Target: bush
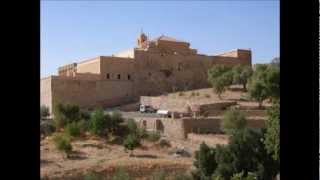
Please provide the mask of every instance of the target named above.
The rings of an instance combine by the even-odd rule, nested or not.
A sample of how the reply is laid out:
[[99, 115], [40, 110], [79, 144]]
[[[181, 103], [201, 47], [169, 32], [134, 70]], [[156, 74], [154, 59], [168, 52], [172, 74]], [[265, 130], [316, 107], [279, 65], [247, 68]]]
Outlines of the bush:
[[266, 123], [266, 132], [264, 138], [264, 143], [267, 150], [267, 152], [271, 154], [274, 160], [278, 161], [280, 157], [280, 106], [279, 102], [274, 102], [273, 106], [272, 107], [268, 109], [268, 119]]
[[77, 123], [80, 130], [80, 134], [83, 134], [89, 130], [89, 126], [90, 124], [89, 120], [81, 119], [83, 120], [81, 120]]
[[118, 168], [115, 173], [113, 177], [112, 176], [112, 180], [131, 180], [132, 178], [131, 179], [129, 175], [124, 168]]
[[200, 93], [198, 92], [196, 92], [196, 96], [200, 96]]
[[190, 97], [192, 97], [196, 95], [196, 93], [192, 91], [190, 95]]
[[46, 106], [42, 105], [40, 108], [40, 116], [41, 120], [46, 118], [50, 115], [49, 110], [50, 109]]
[[147, 135], [147, 140], [153, 142], [154, 142], [159, 140], [161, 136], [159, 132], [148, 132]]
[[160, 147], [162, 148], [166, 147], [170, 147], [171, 145], [169, 141], [164, 139], [161, 139], [159, 143]]
[[68, 124], [72, 122], [76, 122], [80, 120], [80, 110], [79, 106], [70, 104], [65, 104], [57, 103], [59, 104], [55, 105], [54, 112], [54, 120], [56, 124], [57, 129], [60, 128], [61, 128]]
[[206, 99], [207, 98], [208, 98], [212, 97], [208, 94], [205, 94]]
[[80, 131], [80, 127], [78, 123], [77, 122], [74, 122], [70, 123], [66, 126], [65, 131], [69, 136], [74, 137], [79, 137], [81, 132]]
[[241, 111], [235, 109], [231, 109], [225, 112], [222, 124], [223, 131], [229, 134], [233, 133], [235, 131], [244, 129], [246, 125], [246, 119], [244, 115]]
[[133, 119], [128, 119], [127, 123], [128, 131], [129, 129], [129, 134], [136, 135], [140, 134], [139, 133], [139, 129], [136, 123]]
[[253, 180], [257, 179], [256, 175], [254, 173], [248, 172], [247, 176], [244, 176], [244, 172], [242, 171], [241, 173], [237, 173], [232, 176], [230, 180]]
[[117, 132], [115, 131], [119, 130], [120, 126], [120, 124], [124, 122], [124, 118], [122, 117], [121, 113], [116, 111], [117, 112], [114, 112], [111, 114], [109, 120], [107, 117], [107, 120], [111, 121], [107, 123], [108, 125], [109, 130], [112, 132]]
[[93, 112], [92, 113], [90, 119], [89, 130], [94, 134], [100, 136], [104, 135], [107, 125], [107, 121], [108, 115], [105, 115], [103, 110], [102, 109], [98, 109]]
[[67, 154], [67, 157], [72, 150], [72, 147], [70, 137], [68, 135], [64, 134], [56, 134], [53, 139], [55, 145], [58, 150], [63, 152]]
[[195, 177], [195, 179], [210, 179], [213, 173], [217, 166], [217, 161], [216, 163], [215, 156], [216, 152], [215, 149], [208, 146], [204, 143], [203, 142], [200, 146], [200, 150], [195, 152], [195, 158], [194, 165], [197, 169], [197, 170], [193, 172], [193, 177]]
[[140, 139], [136, 136], [138, 135], [133, 134], [129, 134], [124, 141], [123, 146], [124, 144], [125, 149], [126, 149], [131, 151], [130, 155], [132, 155], [133, 151], [136, 147], [140, 146]]
[[55, 129], [55, 125], [53, 121], [54, 120], [44, 120], [46, 121], [41, 121], [40, 124], [40, 133], [44, 135], [44, 136], [48, 136], [55, 132], [56, 128]]

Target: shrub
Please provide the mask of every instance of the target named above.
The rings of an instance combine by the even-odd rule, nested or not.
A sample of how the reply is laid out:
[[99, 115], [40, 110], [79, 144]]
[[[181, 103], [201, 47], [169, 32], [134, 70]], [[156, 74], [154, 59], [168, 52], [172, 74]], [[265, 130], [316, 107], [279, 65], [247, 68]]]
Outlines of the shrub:
[[154, 142], [159, 140], [161, 136], [159, 132], [148, 132], [147, 135], [147, 140], [153, 142]]
[[197, 177], [201, 179], [210, 179], [210, 178], [214, 171], [217, 166], [217, 161], [216, 163], [215, 156], [216, 152], [215, 149], [208, 146], [204, 143], [203, 142], [200, 146], [200, 147], [199, 151], [196, 151], [194, 165], [197, 169], [193, 174], [194, 177]]
[[68, 124], [72, 122], [76, 122], [80, 120], [80, 110], [79, 106], [70, 104], [65, 104], [57, 103], [59, 104], [55, 105], [54, 112], [54, 119], [57, 128], [61, 128]]
[[227, 111], [226, 111], [224, 115], [222, 125], [223, 131], [229, 134], [233, 133], [235, 131], [240, 130], [245, 128], [246, 124], [246, 119], [244, 115], [241, 111], [235, 109], [231, 109]]
[[200, 96], [200, 93], [198, 92], [196, 92], [196, 96]]
[[54, 120], [44, 120], [46, 121], [41, 121], [40, 124], [40, 133], [44, 135], [44, 136], [48, 136], [55, 132], [56, 128], [55, 129], [55, 125], [53, 121]]
[[105, 115], [102, 109], [97, 109], [91, 114], [89, 128], [92, 133], [99, 136], [103, 135], [107, 126], [107, 122], [106, 117], [107, 119], [108, 115]]
[[67, 125], [65, 129], [65, 130], [68, 135], [72, 137], [76, 137], [80, 136], [80, 132], [81, 134], [79, 124], [77, 122], [73, 122], [68, 124]]
[[50, 115], [49, 110], [50, 109], [46, 106], [42, 105], [40, 108], [40, 118], [42, 119], [46, 118]]
[[118, 168], [115, 173], [113, 177], [112, 176], [112, 180], [131, 180], [132, 178], [131, 179], [129, 175], [124, 168]]
[[70, 137], [68, 135], [64, 134], [56, 134], [53, 139], [55, 145], [58, 150], [63, 152], [67, 154], [67, 158], [69, 154], [72, 150], [72, 147]]
[[137, 125], [135, 121], [132, 119], [128, 119], [127, 123], [128, 131], [129, 129], [129, 134], [138, 135], [139, 134], [139, 130]]
[[169, 141], [164, 139], [161, 139], [159, 143], [160, 147], [162, 148], [166, 147], [170, 147], [171, 146]]
[[257, 179], [257, 177], [254, 173], [248, 172], [247, 176], [245, 176], [243, 170], [242, 172], [234, 174], [231, 178], [230, 180], [253, 180]]
[[206, 99], [207, 98], [208, 98], [212, 97], [208, 94], [205, 94]]
[[266, 123], [266, 131], [264, 139], [264, 142], [267, 152], [271, 154], [274, 160], [278, 161], [280, 156], [280, 106], [279, 102], [274, 102], [273, 106], [269, 109], [268, 110], [268, 119]]
[[109, 120], [107, 117], [107, 120], [111, 121], [107, 123], [108, 125], [109, 130], [113, 132], [117, 132], [115, 131], [119, 130], [120, 124], [124, 122], [124, 118], [122, 117], [121, 113], [116, 111], [117, 112], [114, 112], [111, 114]]
[[192, 91], [190, 95], [190, 97], [192, 97], [196, 95], [196, 93]]
[[126, 149], [131, 151], [130, 155], [134, 154], [133, 153], [133, 151], [136, 147], [140, 146], [140, 139], [136, 136], [138, 135], [133, 134], [129, 134], [124, 141], [123, 146], [124, 144], [125, 149]]
[[77, 123], [80, 130], [81, 135], [82, 134], [88, 131], [89, 129], [90, 122], [87, 120], [83, 119], [81, 120]]

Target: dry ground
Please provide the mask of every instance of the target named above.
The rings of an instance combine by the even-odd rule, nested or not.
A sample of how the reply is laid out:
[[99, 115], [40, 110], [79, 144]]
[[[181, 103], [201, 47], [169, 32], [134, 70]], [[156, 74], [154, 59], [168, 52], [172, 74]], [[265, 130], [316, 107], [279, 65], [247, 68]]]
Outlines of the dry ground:
[[[125, 152], [122, 145], [112, 145], [104, 140], [102, 139], [94, 138], [74, 140], [72, 143], [74, 153], [73, 157], [69, 159], [65, 159], [62, 153], [57, 151], [51, 139], [47, 138], [41, 142], [41, 176], [42, 178], [46, 177], [50, 179], [78, 179], [84, 174], [89, 171], [94, 171], [103, 173], [107, 175], [112, 175], [115, 171], [117, 167], [123, 167], [128, 171], [131, 176], [141, 179], [146, 176], [150, 175], [158, 169], [174, 172], [175, 171], [186, 171], [191, 168], [193, 161], [194, 151], [198, 149], [198, 147], [201, 142], [186, 140], [187, 141], [178, 140], [170, 141], [171, 147], [166, 147], [162, 148], [156, 143], [144, 141], [141, 147], [134, 150], [134, 157], [129, 157], [129, 152]], [[177, 157], [168, 154], [171, 150], [178, 147], [183, 147], [192, 153], [192, 157]], [[226, 144], [226, 138], [218, 135], [215, 142], [219, 144]]]

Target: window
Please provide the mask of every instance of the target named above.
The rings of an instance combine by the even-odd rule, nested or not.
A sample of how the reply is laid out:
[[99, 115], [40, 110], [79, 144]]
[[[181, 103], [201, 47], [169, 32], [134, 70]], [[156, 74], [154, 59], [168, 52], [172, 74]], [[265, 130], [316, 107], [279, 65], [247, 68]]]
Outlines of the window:
[[128, 81], [129, 79], [130, 81], [131, 77], [128, 73]]
[[118, 77], [119, 80], [121, 78], [119, 73], [117, 77]]
[[110, 75], [111, 74], [107, 73], [106, 78], [109, 79], [110, 79]]
[[151, 72], [149, 72], [148, 75], [151, 76]]

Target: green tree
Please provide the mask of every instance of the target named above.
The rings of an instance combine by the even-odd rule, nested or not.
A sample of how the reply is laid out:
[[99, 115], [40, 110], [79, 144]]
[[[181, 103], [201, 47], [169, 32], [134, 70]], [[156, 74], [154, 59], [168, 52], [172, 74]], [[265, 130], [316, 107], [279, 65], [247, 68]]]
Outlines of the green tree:
[[261, 64], [256, 66], [256, 69], [253, 74], [250, 80], [249, 81], [249, 94], [251, 97], [259, 102], [259, 107], [261, 108], [262, 107], [262, 103], [265, 99], [270, 98], [275, 99], [279, 99], [280, 95], [280, 71], [279, 67], [272, 65]]
[[130, 156], [134, 155], [133, 154], [133, 150], [137, 147], [140, 146], [140, 140], [138, 136], [134, 134], [129, 134], [124, 141], [123, 146], [124, 146], [126, 150], [130, 150]]
[[57, 128], [61, 128], [68, 124], [72, 122], [76, 122], [80, 120], [80, 110], [79, 106], [71, 104], [63, 104], [59, 103], [55, 105], [54, 112], [54, 119]]
[[92, 112], [90, 120], [89, 128], [92, 133], [99, 136], [104, 135], [105, 132], [108, 124], [107, 123], [107, 118], [109, 118], [109, 116], [104, 114], [104, 111], [102, 109], [98, 109], [93, 112]]
[[40, 116], [41, 120], [46, 118], [50, 115], [49, 110], [50, 109], [46, 106], [42, 105], [40, 108]]
[[232, 70], [233, 72], [233, 82], [238, 84], [242, 84], [243, 85], [243, 89], [246, 91], [247, 90], [246, 86], [250, 77], [252, 76], [253, 72], [252, 68], [250, 66], [238, 65], [236, 66], [234, 66]]
[[246, 126], [246, 121], [247, 123], [245, 116], [241, 111], [235, 109], [231, 109], [227, 111], [226, 111], [224, 115], [222, 123], [222, 127], [223, 131], [229, 134], [231, 134], [235, 131], [244, 129]]
[[200, 147], [199, 151], [196, 151], [195, 156], [194, 166], [196, 167], [196, 171], [193, 172], [193, 177], [196, 179], [206, 180], [207, 179], [211, 179], [211, 175], [212, 175], [217, 166], [217, 161], [216, 163], [215, 156], [216, 152], [215, 149], [208, 146], [204, 143], [203, 142], [200, 146]]
[[221, 94], [225, 91], [228, 86], [232, 84], [233, 78], [233, 74], [230, 67], [229, 67], [222, 65], [216, 65], [214, 66], [208, 70], [208, 80], [211, 84], [215, 92], [215, 94], [216, 92], [221, 100]]
[[274, 160], [278, 161], [280, 156], [280, 107], [279, 102], [274, 102], [273, 106], [269, 109], [268, 110], [268, 119], [266, 125], [266, 131], [265, 136], [264, 143], [269, 154], [270, 153], [271, 154]]
[[218, 165], [216, 169], [214, 174], [222, 177], [225, 179], [230, 179], [234, 174], [243, 172], [244, 177], [248, 176], [248, 173], [251, 172], [257, 175], [258, 179], [273, 179], [279, 170], [279, 163], [273, 160], [271, 156], [267, 152], [263, 143], [264, 132], [257, 131], [245, 128], [245, 129], [237, 131], [230, 137], [229, 145], [223, 146], [218, 146], [216, 150], [216, 160]]

